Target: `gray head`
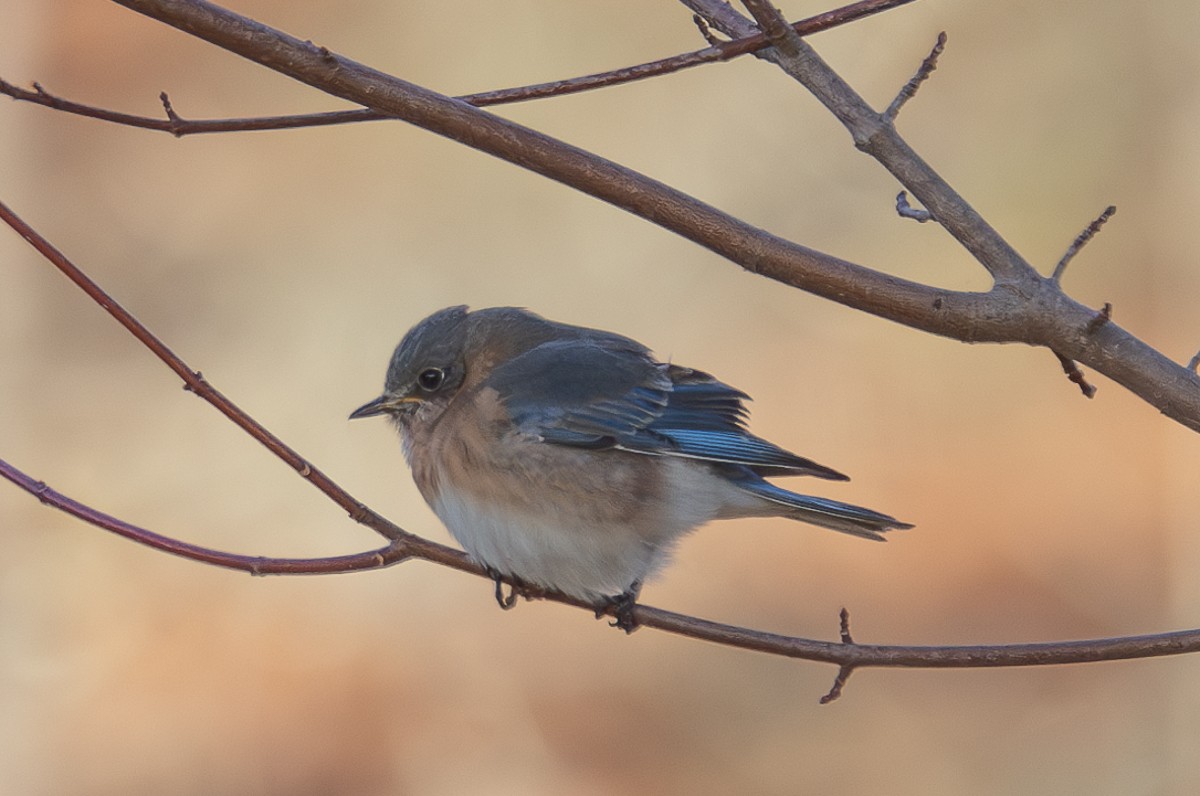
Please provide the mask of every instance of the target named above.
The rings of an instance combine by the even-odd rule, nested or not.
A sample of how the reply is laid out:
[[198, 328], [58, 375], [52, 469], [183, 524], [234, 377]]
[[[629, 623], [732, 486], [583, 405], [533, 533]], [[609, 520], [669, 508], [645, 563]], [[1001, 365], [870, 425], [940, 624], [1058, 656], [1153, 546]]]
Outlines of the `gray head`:
[[524, 309], [509, 307], [488, 308], [470, 312], [465, 305], [441, 309], [416, 325], [405, 335], [393, 353], [388, 369], [383, 395], [353, 411], [351, 419], [387, 414], [401, 421], [420, 413], [440, 413], [464, 384], [478, 384], [497, 365], [552, 339], [588, 336], [611, 343], [619, 342], [641, 348], [636, 342], [610, 333], [552, 322]]

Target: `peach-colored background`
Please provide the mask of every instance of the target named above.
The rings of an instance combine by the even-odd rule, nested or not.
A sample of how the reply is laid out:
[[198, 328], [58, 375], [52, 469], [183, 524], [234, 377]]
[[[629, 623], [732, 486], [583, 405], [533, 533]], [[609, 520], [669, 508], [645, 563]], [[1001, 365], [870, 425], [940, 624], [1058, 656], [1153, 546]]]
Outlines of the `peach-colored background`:
[[[673, 568], [643, 593], [653, 605], [784, 633], [835, 638], [837, 609], [849, 606], [860, 641], [933, 644], [1054, 640], [1159, 631], [1200, 625], [1200, 442], [1101, 376], [1096, 400], [1085, 401], [1044, 349], [962, 345], [895, 326], [753, 276], [682, 240], [587, 197], [401, 123], [176, 139], [0, 101], [0, 197], [60, 246], [218, 387], [360, 498], [414, 531], [446, 542], [447, 534], [418, 498], [387, 423], [346, 423], [347, 412], [378, 393], [389, 351], [412, 322], [447, 304], [521, 304], [558, 319], [618, 330], [753, 393], [756, 431], [854, 476], [851, 485], [813, 483], [822, 493], [889, 511], [919, 527], [880, 546], [778, 520], [715, 524], [685, 541]], [[0, 789], [7, 793], [502, 793], [1185, 794], [1200, 790], [1200, 657], [1008, 671], [859, 671], [838, 703], [818, 707], [832, 668], [733, 650], [646, 630], [627, 637], [565, 606], [531, 603], [501, 614], [486, 582], [420, 563], [345, 577], [255, 579], [158, 554], [85, 526], [0, 483]], [[939, 71], [901, 117], [902, 132], [1030, 259], [1047, 272], [1077, 232], [1110, 202], [1121, 211], [1068, 271], [1067, 288], [1179, 361], [1200, 349], [1200, 253], [1198, 8], [1194, 2], [954, 3], [926, 0], [812, 41], [874, 104], [885, 105], [944, 28], [951, 39]], [[243, 553], [304, 556], [365, 550], [377, 541], [215, 413], [14, 235], [0, 229], [0, 456], [80, 500], [164, 534]], [[986, 287], [985, 274], [939, 228], [898, 219], [890, 207], [897, 187], [802, 89], [771, 67], [746, 59], [640, 84], [499, 111], [661, 179], [778, 234], [908, 278], [967, 289]], [[671, 1], [305, 3], [243, 0], [236, 9], [382, 69], [449, 94], [516, 85], [615, 67], [701, 46], [686, 10]], [[153, 116], [164, 88], [182, 115], [199, 118], [326, 110], [341, 104], [107, 2], [4, 0], [0, 76], [83, 101]], [[797, 18], [827, 7], [792, 1], [784, 12]]]

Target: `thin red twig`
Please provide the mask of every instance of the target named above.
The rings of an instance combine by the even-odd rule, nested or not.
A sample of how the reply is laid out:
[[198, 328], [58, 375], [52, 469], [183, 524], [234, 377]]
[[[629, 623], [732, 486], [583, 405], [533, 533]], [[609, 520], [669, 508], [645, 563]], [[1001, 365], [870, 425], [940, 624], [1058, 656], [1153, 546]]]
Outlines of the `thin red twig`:
[[[194, 134], [289, 129], [383, 120], [395, 117], [370, 109], [365, 109], [281, 116], [203, 120], [191, 120], [180, 117], [172, 108], [166, 93], [160, 95], [167, 118], [138, 116], [104, 109], [54, 96], [37, 83], [29, 91], [0, 78], [0, 94], [64, 112], [133, 127], [168, 132], [178, 137]], [[620, 69], [538, 84], [462, 95], [456, 98], [478, 107], [508, 104], [550, 97], [563, 96], [663, 75], [705, 64], [730, 60], [770, 46], [765, 36], [759, 34], [724, 42], [716, 42], [707, 48]], [[800, 35], [808, 35], [835, 27], [909, 3], [914, 0], [864, 0], [799, 21], [792, 26]]]
[[[831, 642], [776, 634], [728, 625], [639, 604], [631, 609], [637, 625], [744, 649], [838, 665], [840, 669], [833, 689], [822, 699], [823, 703], [838, 698], [850, 672], [859, 667], [962, 668], [1032, 666], [1092, 662], [1182, 654], [1200, 651], [1200, 630], [1115, 638], [1027, 644], [954, 646], [913, 646], [860, 644], [849, 637], [848, 612], [842, 611], [840, 640]], [[182, 557], [261, 575], [329, 574], [388, 566], [409, 557], [422, 558], [485, 577], [491, 577], [459, 552], [430, 543], [408, 550], [408, 540], [398, 540], [388, 547], [347, 556], [318, 559], [285, 559], [241, 556], [190, 545], [150, 532], [74, 501], [0, 459], [0, 475], [49, 505], [126, 538]], [[519, 594], [527, 599], [548, 599], [591, 610], [596, 607], [575, 599], [521, 585]], [[436, 547], [451, 553], [447, 559], [428, 555]], [[612, 615], [616, 608], [609, 607], [602, 614]]]
[[344, 556], [302, 559], [249, 556], [226, 552], [191, 544], [155, 533], [102, 512], [72, 499], [27, 475], [7, 462], [0, 460], [0, 475], [35, 496], [42, 502], [96, 526], [155, 549], [191, 560], [257, 575], [308, 574], [327, 574], [379, 568], [399, 563], [408, 557], [403, 539], [383, 548]]
[[349, 513], [352, 518], [392, 540], [416, 538], [374, 512], [361, 503], [204, 380], [202, 374], [193, 370], [146, 327], [48, 241], [0, 201], [0, 219], [10, 226], [125, 328], [183, 380], [186, 388], [216, 407], [220, 412], [262, 444]]

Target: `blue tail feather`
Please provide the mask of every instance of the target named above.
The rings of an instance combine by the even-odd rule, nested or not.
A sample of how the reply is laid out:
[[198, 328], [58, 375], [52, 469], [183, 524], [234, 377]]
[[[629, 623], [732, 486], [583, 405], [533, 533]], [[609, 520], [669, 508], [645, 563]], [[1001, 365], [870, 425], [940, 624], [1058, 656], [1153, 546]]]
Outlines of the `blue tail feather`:
[[884, 532], [914, 527], [890, 516], [873, 510], [825, 498], [794, 493], [760, 479], [748, 479], [740, 485], [747, 491], [785, 508], [779, 515], [865, 538], [882, 541]]

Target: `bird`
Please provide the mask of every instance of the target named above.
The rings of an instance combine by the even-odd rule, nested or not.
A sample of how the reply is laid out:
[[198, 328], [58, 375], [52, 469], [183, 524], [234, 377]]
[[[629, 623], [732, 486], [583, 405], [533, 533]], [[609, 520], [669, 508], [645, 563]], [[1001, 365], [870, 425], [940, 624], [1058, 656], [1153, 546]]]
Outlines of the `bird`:
[[392, 353], [382, 394], [352, 412], [349, 419], [387, 415], [399, 429], [404, 454], [419, 492], [468, 555], [495, 579], [497, 600], [509, 608], [518, 593], [502, 598], [500, 580], [566, 594], [602, 610], [615, 605], [618, 625], [630, 631], [632, 606], [644, 582], [667, 564], [679, 539], [710, 520], [780, 516], [871, 540], [883, 540], [887, 531], [914, 527], [887, 514], [830, 499], [791, 492], [767, 480], [779, 476], [807, 476], [836, 481], [849, 480], [844, 474], [780, 447], [748, 431], [748, 395], [703, 371], [658, 361], [646, 346], [621, 334], [551, 321], [523, 308], [452, 306], [433, 313], [410, 329]]

